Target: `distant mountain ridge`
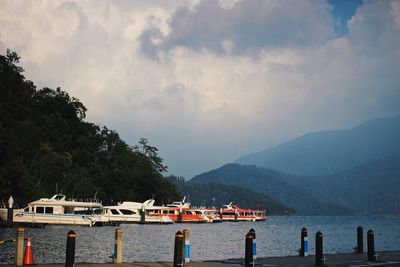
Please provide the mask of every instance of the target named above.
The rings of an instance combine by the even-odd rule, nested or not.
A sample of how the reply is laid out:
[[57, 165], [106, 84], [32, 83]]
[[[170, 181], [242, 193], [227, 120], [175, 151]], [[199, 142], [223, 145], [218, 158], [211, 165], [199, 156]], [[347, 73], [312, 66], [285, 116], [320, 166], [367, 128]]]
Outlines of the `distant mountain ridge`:
[[196, 176], [189, 182], [192, 184], [200, 184], [217, 183], [240, 186], [265, 194], [282, 202], [286, 205], [296, 210], [299, 214], [306, 215], [349, 215], [353, 213], [347, 208], [333, 203], [325, 202], [319, 200], [304, 190], [295, 186], [291, 185], [285, 181], [292, 178], [287, 175], [273, 170], [261, 168], [254, 166], [243, 166], [236, 164], [227, 164], [219, 168]]
[[211, 182], [242, 186], [268, 195], [295, 209], [301, 215], [344, 215], [348, 214], [365, 215], [383, 215], [400, 214], [400, 156], [391, 156], [367, 162], [352, 169], [328, 176], [298, 176], [286, 174], [272, 170], [249, 165], [243, 166], [236, 164], [228, 164], [206, 173], [194, 177], [190, 183], [202, 184]]
[[269, 168], [281, 171], [285, 173], [296, 175], [312, 175], [317, 176], [330, 175], [347, 170], [368, 161], [394, 155], [400, 155], [400, 116], [395, 117], [376, 119], [365, 122], [353, 128], [345, 130], [310, 133], [283, 143], [275, 147], [239, 158], [236, 162], [243, 165], [255, 165], [260, 167]]

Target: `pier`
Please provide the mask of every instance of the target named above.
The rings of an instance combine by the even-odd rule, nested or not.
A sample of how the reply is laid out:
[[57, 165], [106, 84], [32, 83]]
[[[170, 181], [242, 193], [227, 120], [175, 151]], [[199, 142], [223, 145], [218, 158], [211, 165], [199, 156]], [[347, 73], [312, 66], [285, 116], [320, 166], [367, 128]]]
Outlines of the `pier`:
[[[384, 252], [378, 252], [378, 259], [373, 262], [367, 261], [367, 254], [350, 253], [338, 254], [326, 254], [324, 266], [336, 266], [334, 267], [345, 266], [359, 267], [366, 266], [400, 266], [400, 251], [386, 251]], [[302, 266], [315, 266], [314, 259], [314, 254], [307, 257], [292, 256], [280, 257], [268, 257], [258, 258], [255, 263], [255, 266], [268, 267], [289, 266], [287, 267]], [[123, 267], [172, 267], [174, 262], [133, 262], [131, 263], [120, 263], [122, 264], [104, 263], [99, 264], [91, 263], [76, 263], [76, 267], [116, 267], [114, 266]], [[231, 259], [216, 261], [192, 261], [186, 266], [195, 267], [219, 267], [240, 266], [244, 266], [244, 258], [240, 258], [236, 259]], [[66, 265], [61, 263], [62, 264], [37, 264], [36, 267], [63, 267]], [[3, 267], [13, 267], [16, 265], [0, 265]]]

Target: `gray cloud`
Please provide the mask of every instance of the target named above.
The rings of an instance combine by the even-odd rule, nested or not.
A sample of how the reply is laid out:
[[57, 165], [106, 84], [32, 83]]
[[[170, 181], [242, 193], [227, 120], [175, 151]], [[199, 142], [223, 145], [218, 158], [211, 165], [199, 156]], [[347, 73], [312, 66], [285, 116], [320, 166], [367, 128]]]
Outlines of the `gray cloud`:
[[88, 108], [88, 120], [116, 129], [128, 143], [135, 144], [140, 137], [147, 137], [153, 145], [158, 147], [171, 173], [188, 177], [234, 160], [241, 155], [257, 151], [285, 140], [310, 131], [345, 128], [371, 118], [400, 114], [400, 25], [400, 1], [368, 1], [359, 8], [349, 24], [349, 33], [339, 37], [334, 35], [328, 5], [323, 1], [242, 1], [222, 7], [216, 2], [207, 0], [187, 7], [187, 1], [68, 1], [2, 1], [0, 11], [0, 49], [3, 54], [7, 47], [16, 50], [22, 58], [20, 62], [26, 71], [25, 75], [39, 86], [61, 87], [82, 101]]
[[[168, 51], [176, 47], [185, 47], [199, 51], [206, 49], [218, 53], [234, 52], [239, 53], [253, 52], [266, 47], [292, 47], [317, 46], [323, 44], [334, 37], [334, 26], [329, 11], [330, 6], [324, 1], [313, 1], [303, 0], [299, 1], [265, 0], [253, 0], [241, 1], [230, 7], [223, 7], [217, 0], [201, 1], [195, 8], [181, 7], [173, 14], [168, 23], [170, 32], [163, 36], [160, 30], [153, 26], [143, 31], [140, 39], [142, 51], [148, 55], [154, 56], [157, 51]], [[148, 42], [153, 39], [159, 42]]]

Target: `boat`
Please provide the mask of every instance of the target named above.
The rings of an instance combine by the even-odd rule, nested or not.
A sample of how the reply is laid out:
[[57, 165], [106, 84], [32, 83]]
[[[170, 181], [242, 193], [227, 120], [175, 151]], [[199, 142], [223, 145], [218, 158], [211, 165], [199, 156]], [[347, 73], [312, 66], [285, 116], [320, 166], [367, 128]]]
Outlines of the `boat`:
[[227, 205], [225, 205], [221, 208], [219, 212], [221, 220], [224, 221], [265, 221], [267, 218], [264, 211], [260, 210], [244, 209], [242, 208], [238, 205], [233, 205], [232, 202]]
[[154, 216], [168, 216], [173, 222], [182, 223], [205, 223], [210, 222], [210, 219], [204, 214], [198, 210], [190, 207], [190, 203], [185, 201], [186, 197], [181, 201], [174, 202], [165, 206], [154, 206], [146, 207], [145, 211], [147, 215]]
[[135, 223], [158, 224], [169, 224], [174, 223], [169, 216], [154, 216], [145, 212], [147, 208], [150, 208], [154, 206], [155, 200], [149, 199], [142, 203], [138, 202], [125, 201], [115, 206], [104, 206], [102, 213], [109, 222], [126, 224], [127, 223]]
[[219, 212], [218, 210], [214, 208], [201, 207], [199, 208], [192, 208], [192, 212], [193, 210], [196, 214], [200, 214], [206, 217], [209, 220], [206, 222], [213, 223], [222, 222], [221, 218], [220, 217]]
[[[31, 225], [31, 226], [38, 225], [71, 225], [92, 226], [106, 223], [104, 216], [93, 214], [94, 210], [99, 209], [103, 207], [100, 201], [93, 199], [85, 200], [67, 199], [65, 195], [61, 194], [57, 194], [50, 198], [44, 198], [31, 202], [23, 209], [13, 209], [13, 223]], [[7, 221], [8, 210], [5, 207], [0, 210], [0, 220]]]

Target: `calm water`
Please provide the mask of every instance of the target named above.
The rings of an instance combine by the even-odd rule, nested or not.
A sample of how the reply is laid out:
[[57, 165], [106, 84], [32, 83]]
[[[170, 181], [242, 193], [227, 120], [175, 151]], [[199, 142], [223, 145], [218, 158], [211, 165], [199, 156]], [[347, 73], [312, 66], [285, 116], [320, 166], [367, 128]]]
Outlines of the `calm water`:
[[[172, 261], [173, 257], [174, 236], [178, 230], [189, 229], [191, 233], [191, 254], [192, 260], [200, 260], [223, 259], [244, 257], [244, 237], [250, 228], [255, 228], [257, 239], [257, 253], [259, 257], [293, 255], [297, 255], [300, 241], [300, 231], [302, 227], [308, 228], [311, 255], [314, 251], [315, 233], [320, 230], [324, 235], [324, 253], [351, 252], [356, 242], [356, 228], [360, 225], [364, 227], [364, 241], [367, 229], [373, 229], [375, 233], [375, 247], [377, 251], [390, 250], [400, 250], [400, 216], [358, 217], [332, 217], [294, 216], [292, 217], [271, 217], [267, 222], [254, 222], [207, 224], [140, 225], [123, 225], [119, 226], [124, 230], [124, 261]], [[80, 227], [49, 226], [43, 229], [27, 229], [27, 235], [33, 236], [33, 247], [35, 263], [62, 263], [65, 259], [66, 235], [69, 230], [73, 229], [77, 233], [76, 246], [76, 262], [111, 262], [110, 256], [113, 250], [115, 227], [96, 227], [92, 228]], [[13, 262], [14, 245], [8, 243], [0, 247], [0, 263], [9, 263]], [[15, 229], [0, 229], [0, 240], [14, 238]]]

